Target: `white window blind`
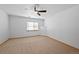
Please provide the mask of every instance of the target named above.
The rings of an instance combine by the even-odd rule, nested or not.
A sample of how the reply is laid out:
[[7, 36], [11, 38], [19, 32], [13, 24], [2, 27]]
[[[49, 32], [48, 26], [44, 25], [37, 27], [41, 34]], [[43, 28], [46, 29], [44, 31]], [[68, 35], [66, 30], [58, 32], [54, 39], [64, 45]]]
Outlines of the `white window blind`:
[[38, 26], [38, 22], [27, 22], [27, 30], [39, 30]]

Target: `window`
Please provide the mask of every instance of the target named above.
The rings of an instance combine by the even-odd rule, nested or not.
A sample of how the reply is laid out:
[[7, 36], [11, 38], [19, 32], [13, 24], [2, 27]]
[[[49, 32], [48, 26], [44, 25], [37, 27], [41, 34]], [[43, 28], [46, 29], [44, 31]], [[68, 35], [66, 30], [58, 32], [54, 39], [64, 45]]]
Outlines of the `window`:
[[27, 22], [27, 30], [39, 30], [38, 27], [38, 23], [36, 22]]

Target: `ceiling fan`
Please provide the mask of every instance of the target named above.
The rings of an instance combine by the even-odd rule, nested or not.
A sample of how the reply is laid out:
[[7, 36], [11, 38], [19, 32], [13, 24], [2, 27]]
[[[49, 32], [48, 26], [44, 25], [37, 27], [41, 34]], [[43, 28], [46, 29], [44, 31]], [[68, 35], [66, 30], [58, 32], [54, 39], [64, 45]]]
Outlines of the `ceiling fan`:
[[34, 7], [34, 11], [38, 14], [37, 15], [41, 16], [40, 12], [41, 13], [46, 13], [48, 11], [46, 10], [39, 10], [37, 9], [37, 5], [35, 5]]

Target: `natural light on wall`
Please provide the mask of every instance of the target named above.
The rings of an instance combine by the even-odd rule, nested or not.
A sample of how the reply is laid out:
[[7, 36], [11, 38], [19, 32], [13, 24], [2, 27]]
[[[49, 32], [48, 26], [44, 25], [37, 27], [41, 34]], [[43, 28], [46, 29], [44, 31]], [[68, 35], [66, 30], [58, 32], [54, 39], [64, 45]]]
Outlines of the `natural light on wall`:
[[39, 22], [27, 22], [27, 30], [39, 30], [38, 23]]

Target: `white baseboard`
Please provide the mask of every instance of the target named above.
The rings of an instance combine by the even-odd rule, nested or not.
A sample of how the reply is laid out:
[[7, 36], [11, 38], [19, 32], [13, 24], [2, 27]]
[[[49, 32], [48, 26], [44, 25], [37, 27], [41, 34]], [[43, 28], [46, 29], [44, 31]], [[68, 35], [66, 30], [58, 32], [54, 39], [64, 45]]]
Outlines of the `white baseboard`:
[[17, 36], [9, 37], [9, 39], [21, 38], [25, 38], [29, 37], [40, 36], [38, 35], [32, 35], [30, 36]]
[[79, 49], [79, 47], [75, 46], [76, 45], [71, 44], [68, 42], [60, 39], [60, 38], [50, 35], [45, 35], [51, 38], [55, 39], [63, 43], [75, 48]]
[[9, 39], [2, 39], [1, 41], [0, 39], [0, 44], [1, 44], [8, 40]]

